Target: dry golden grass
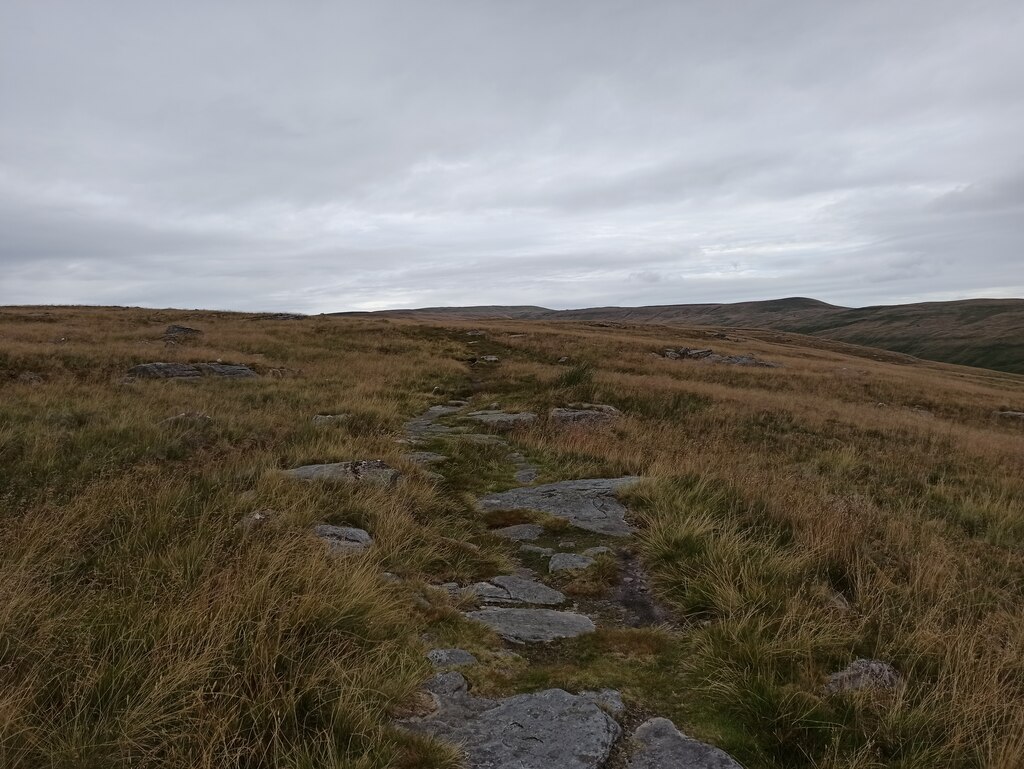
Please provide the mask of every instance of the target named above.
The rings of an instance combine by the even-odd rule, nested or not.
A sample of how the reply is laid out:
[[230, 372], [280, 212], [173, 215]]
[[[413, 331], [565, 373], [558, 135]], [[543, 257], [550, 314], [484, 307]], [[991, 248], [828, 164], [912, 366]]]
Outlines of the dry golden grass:
[[[507, 565], [510, 547], [489, 537], [469, 494], [512, 484], [499, 455], [447, 445], [446, 486], [401, 459], [401, 422], [454, 395], [541, 411], [581, 400], [614, 404], [627, 415], [606, 429], [556, 429], [544, 420], [511, 438], [552, 479], [635, 472], [648, 479], [629, 495], [643, 557], [680, 630], [606, 631], [578, 642], [572, 654], [521, 668], [497, 657], [476, 682], [484, 692], [558, 684], [620, 687], [635, 711], [669, 714], [689, 733], [718, 741], [752, 767], [1020, 767], [1024, 758], [1024, 427], [992, 418], [997, 409], [1024, 410], [1024, 378], [934, 364], [903, 364], [844, 354], [814, 341], [729, 330], [730, 341], [708, 338], [703, 330], [524, 322], [397, 321], [319, 317], [298, 321], [253, 320], [241, 315], [125, 309], [5, 308], [0, 320], [0, 766], [447, 767], [458, 765], [451, 750], [392, 729], [392, 714], [412, 707], [427, 671], [420, 634], [464, 642], [486, 659], [494, 638], [464, 625], [445, 602], [419, 593], [421, 583], [486, 576]], [[406, 471], [395, 489], [362, 491], [285, 482], [276, 471], [296, 463], [380, 457]], [[121, 382], [125, 370], [136, 362], [217, 360], [249, 364], [263, 375], [258, 381]], [[824, 696], [824, 677], [858, 655], [890, 659], [906, 678], [892, 695]], [[314, 522], [351, 524], [372, 530], [377, 545], [362, 559], [333, 560], [308, 532]], [[743, 369], [661, 359], [651, 352], [684, 345], [757, 355], [784, 365], [777, 369]], [[169, 347], [159, 337], [169, 322], [199, 327], [203, 336]], [[208, 414], [208, 426], [161, 424], [182, 411]], [[498, 367], [469, 367], [461, 360], [491, 351], [503, 358]], [[313, 413], [353, 413], [343, 425], [313, 426]], [[276, 510], [263, 527], [240, 525], [254, 510]], [[385, 570], [406, 578], [396, 585], [380, 578]]]

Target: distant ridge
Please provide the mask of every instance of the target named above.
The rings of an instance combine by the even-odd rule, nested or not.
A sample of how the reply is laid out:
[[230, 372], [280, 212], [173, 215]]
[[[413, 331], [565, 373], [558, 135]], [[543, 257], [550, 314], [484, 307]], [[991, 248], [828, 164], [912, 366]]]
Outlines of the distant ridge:
[[853, 308], [836, 306], [808, 297], [791, 297], [772, 300], [717, 304], [687, 304], [634, 307], [600, 307], [557, 311], [535, 306], [438, 307], [384, 312], [396, 316], [428, 315], [467, 318], [488, 318], [651, 323], [775, 329], [896, 351], [927, 359], [1024, 374], [1024, 299], [978, 299]]

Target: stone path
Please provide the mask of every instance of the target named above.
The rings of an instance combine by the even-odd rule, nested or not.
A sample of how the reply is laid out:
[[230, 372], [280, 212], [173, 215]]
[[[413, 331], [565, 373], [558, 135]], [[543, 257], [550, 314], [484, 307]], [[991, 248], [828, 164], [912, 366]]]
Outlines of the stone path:
[[486, 496], [479, 500], [479, 506], [484, 511], [507, 510], [534, 510], [565, 519], [573, 526], [590, 531], [615, 536], [628, 536], [634, 530], [625, 520], [626, 509], [614, 496], [615, 492], [639, 481], [637, 477], [627, 476], [613, 479], [585, 479], [559, 482], [538, 486], [518, 488]]
[[[626, 710], [617, 691], [571, 693], [560, 689], [549, 689], [495, 700], [473, 696], [465, 676], [451, 668], [467, 668], [478, 663], [473, 654], [461, 649], [432, 649], [427, 656], [441, 672], [425, 686], [435, 705], [430, 715], [401, 721], [402, 728], [427, 733], [461, 747], [468, 769], [601, 769], [610, 763], [632, 769], [743, 769], [736, 761], [718, 748], [687, 737], [667, 718], [651, 718], [625, 738], [619, 722]], [[507, 446], [518, 487], [478, 499], [480, 511], [536, 511], [562, 519], [584, 532], [587, 546], [576, 552], [576, 541], [560, 541], [558, 550], [527, 543], [545, 536], [545, 527], [532, 523], [516, 524], [492, 531], [493, 535], [521, 543], [519, 553], [536, 563], [547, 557], [549, 573], [570, 573], [592, 568], [599, 558], [618, 558], [620, 581], [610, 597], [617, 610], [610, 621], [606, 611], [594, 614], [620, 626], [638, 626], [663, 622], [666, 615], [653, 603], [641, 564], [627, 550], [592, 544], [596, 535], [609, 545], [621, 543], [634, 532], [626, 519], [627, 511], [614, 493], [641, 480], [635, 477], [581, 479], [533, 486], [539, 472], [501, 436], [463, 432], [437, 420], [457, 414], [462, 407], [436, 406], [406, 425], [406, 439], [413, 444], [447, 434], [462, 440]], [[463, 613], [467, 619], [485, 625], [511, 645], [556, 644], [561, 641], [597, 631], [594, 618], [567, 604], [567, 595], [543, 583], [531, 569], [521, 568], [514, 574], [499, 575], [466, 587], [453, 584], [441, 586], [453, 596], [471, 597], [483, 606]], [[493, 409], [468, 416], [498, 429], [532, 423], [535, 414], [506, 414]], [[616, 417], [593, 407], [588, 414], [557, 413], [555, 421], [565, 424], [600, 424]]]

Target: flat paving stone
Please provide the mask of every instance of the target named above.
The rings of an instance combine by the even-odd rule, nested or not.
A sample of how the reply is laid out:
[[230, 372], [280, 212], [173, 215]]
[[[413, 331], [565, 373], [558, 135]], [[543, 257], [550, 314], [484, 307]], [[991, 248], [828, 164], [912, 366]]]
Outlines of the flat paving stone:
[[481, 423], [493, 426], [504, 427], [512, 427], [533, 423], [537, 418], [537, 414], [530, 412], [525, 412], [511, 413], [495, 410], [484, 410], [468, 413], [465, 418]]
[[554, 573], [565, 571], [576, 571], [588, 568], [595, 563], [594, 559], [586, 556], [573, 553], [557, 553], [549, 559], [549, 572]]
[[477, 658], [471, 653], [465, 650], [456, 648], [448, 648], [444, 649], [432, 649], [426, 655], [428, 659], [435, 667], [444, 669], [445, 668], [456, 667], [464, 665], [477, 664]]
[[493, 530], [491, 533], [497, 536], [515, 541], [519, 541], [534, 540], [540, 537], [544, 532], [543, 526], [535, 524], [518, 524]]
[[358, 460], [345, 462], [307, 465], [284, 471], [284, 474], [293, 479], [307, 481], [326, 481], [346, 483], [362, 483], [387, 486], [395, 483], [400, 476], [399, 471], [380, 460]]
[[569, 638], [594, 632], [597, 628], [589, 617], [577, 613], [545, 609], [511, 608], [487, 608], [476, 611], [466, 612], [466, 616], [488, 626], [507, 640], [520, 643], [535, 642], [545, 642], [563, 638]]
[[677, 729], [671, 720], [663, 718], [652, 718], [639, 726], [631, 737], [630, 754], [626, 765], [627, 769], [737, 769], [744, 769], [741, 765], [721, 749], [688, 737]]
[[485, 496], [479, 500], [478, 505], [483, 511], [506, 510], [535, 510], [565, 519], [578, 528], [614, 536], [627, 536], [634, 530], [625, 520], [626, 509], [614, 496], [614, 492], [638, 482], [640, 478], [633, 476], [610, 479], [586, 479], [566, 481], [529, 487], [522, 487]]
[[484, 583], [479, 583], [473, 586], [474, 592], [481, 585], [500, 589], [504, 594], [496, 594], [492, 591], [487, 591], [489, 595], [483, 596], [486, 600], [492, 602], [517, 603], [525, 603], [541, 605], [556, 605], [564, 603], [566, 599], [564, 594], [536, 580], [516, 575], [500, 575], [492, 578]]
[[452, 682], [446, 682], [444, 687], [456, 689], [451, 694], [435, 693], [440, 703], [439, 711], [431, 717], [403, 722], [407, 729], [428, 733], [459, 746], [465, 752], [467, 769], [599, 769], [604, 766], [621, 732], [619, 725], [590, 698], [555, 689], [519, 695], [495, 701], [476, 698], [459, 690]]

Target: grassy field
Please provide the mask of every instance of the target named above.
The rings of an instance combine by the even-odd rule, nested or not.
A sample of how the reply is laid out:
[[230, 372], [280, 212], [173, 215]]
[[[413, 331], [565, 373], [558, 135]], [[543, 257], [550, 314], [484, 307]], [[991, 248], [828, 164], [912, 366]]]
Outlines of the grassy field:
[[[274, 321], [233, 314], [128, 309], [2, 308], [0, 329], [0, 767], [271, 767], [368, 769], [459, 766], [454, 750], [393, 728], [393, 719], [419, 708], [427, 639], [471, 649], [483, 663], [466, 674], [477, 692], [504, 694], [549, 686], [618, 688], [634, 721], [654, 713], [729, 751], [748, 768], [1024, 767], [1024, 423], [993, 417], [995, 410], [1024, 410], [1024, 376], [916, 362], [810, 338], [729, 330], [725, 341], [698, 330], [518, 321], [446, 321], [324, 317]], [[510, 521], [475, 512], [475, 495], [515, 485], [503, 454], [441, 438], [432, 447], [449, 456], [439, 480], [402, 458], [402, 423], [429, 406], [456, 397], [541, 412], [576, 401], [608, 402], [626, 415], [608, 428], [559, 430], [543, 419], [509, 438], [542, 472], [541, 481], [631, 473], [646, 478], [625, 497], [639, 531], [635, 547], [672, 619], [662, 627], [613, 628], [509, 659], [495, 636], [467, 623], [435, 583], [483, 578], [508, 567], [514, 548], [487, 531]], [[278, 471], [301, 463], [380, 458], [404, 471], [396, 487], [371, 489], [290, 482]], [[143, 361], [215, 361], [250, 364], [258, 380], [124, 381], [126, 369]], [[826, 696], [824, 679], [857, 656], [887, 659], [905, 679], [895, 691]], [[333, 559], [309, 529], [322, 521], [371, 530], [376, 545], [361, 558]], [[709, 365], [651, 355], [665, 347], [709, 345], [723, 353], [753, 353], [782, 367], [762, 369]], [[592, 579], [559, 584], [585, 601], [617, 578], [610, 562]], [[160, 336], [170, 322], [200, 328], [203, 335], [170, 345]], [[314, 425], [314, 413], [351, 413], [343, 424]], [[499, 355], [496, 366], [470, 365], [468, 357]], [[261, 526], [248, 523], [255, 511], [270, 511]], [[202, 419], [163, 420], [182, 413], [202, 413]]]

